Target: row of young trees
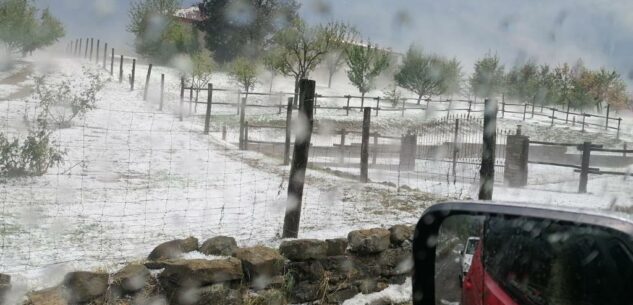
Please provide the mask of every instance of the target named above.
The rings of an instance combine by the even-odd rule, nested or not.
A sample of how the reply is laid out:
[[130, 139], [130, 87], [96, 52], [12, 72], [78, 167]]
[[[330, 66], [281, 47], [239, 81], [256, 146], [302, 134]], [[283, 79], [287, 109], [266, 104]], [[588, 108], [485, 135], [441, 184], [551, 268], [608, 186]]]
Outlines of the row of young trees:
[[547, 65], [538, 65], [532, 60], [512, 67], [507, 73], [498, 56], [489, 54], [476, 62], [472, 76], [467, 80], [471, 94], [477, 97], [496, 97], [503, 94], [510, 99], [525, 103], [533, 103], [543, 105], [560, 105], [575, 109], [583, 109], [594, 107], [600, 112], [605, 105], [609, 105], [617, 109], [623, 109], [631, 106], [631, 100], [627, 93], [626, 83], [616, 71], [601, 68], [597, 70], [588, 69], [580, 59], [573, 65], [566, 63], [552, 68]]
[[[416, 94], [418, 102], [433, 96], [467, 94], [483, 98], [489, 97], [496, 98], [503, 94], [509, 99], [546, 105], [556, 104], [578, 109], [594, 105], [599, 111], [605, 103], [621, 109], [628, 105], [625, 83], [616, 72], [603, 69], [595, 71], [587, 68], [579, 62], [573, 66], [566, 64], [553, 68], [530, 61], [513, 67], [507, 72], [496, 55], [488, 54], [475, 63], [473, 74], [466, 79], [458, 59], [426, 53], [414, 46], [410, 47], [398, 65], [394, 53], [368, 44], [358, 44], [358, 32], [348, 25], [335, 22], [313, 26], [308, 25], [297, 16], [299, 6], [295, 0], [260, 0], [247, 2], [240, 0], [204, 0], [198, 7], [206, 18], [188, 27], [173, 16], [180, 4], [180, 0], [137, 0], [131, 9], [129, 30], [137, 36], [137, 52], [158, 61], [167, 61], [177, 54], [187, 53], [193, 64], [188, 74], [193, 88], [202, 88], [209, 82], [212, 72], [219, 68], [225, 69], [246, 93], [251, 90], [262, 67], [271, 72], [271, 79], [278, 75], [294, 78], [296, 95], [299, 80], [306, 77], [319, 66], [325, 66], [329, 75], [327, 86], [331, 86], [333, 76], [346, 65], [348, 80], [357, 87], [362, 97], [376, 87], [376, 80], [381, 74], [392, 80], [390, 96], [401, 96], [397, 86]], [[199, 44], [197, 30], [204, 34], [204, 47]]]
[[56, 42], [66, 34], [62, 23], [52, 15], [48, 9], [45, 9], [40, 12], [29, 0], [2, 0], [0, 3], [0, 45], [4, 46], [10, 53], [15, 53], [24, 55], [38, 49], [51, 45]]

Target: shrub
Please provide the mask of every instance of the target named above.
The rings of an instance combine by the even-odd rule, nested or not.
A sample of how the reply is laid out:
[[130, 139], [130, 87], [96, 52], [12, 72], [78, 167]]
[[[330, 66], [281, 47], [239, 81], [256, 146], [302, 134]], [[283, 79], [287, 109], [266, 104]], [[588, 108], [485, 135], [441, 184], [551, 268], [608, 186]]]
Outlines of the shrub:
[[29, 131], [27, 137], [21, 142], [18, 138], [9, 139], [4, 133], [0, 133], [0, 177], [6, 177], [43, 176], [50, 167], [63, 163], [62, 157], [65, 153], [55, 148], [49, 136], [49, 132], [44, 121], [38, 119], [38, 124], [37, 129]]
[[49, 84], [46, 80], [46, 76], [35, 77], [36, 93], [42, 111], [43, 119], [48, 123], [45, 125], [55, 128], [67, 128], [71, 126], [73, 119], [84, 116], [90, 110], [95, 109], [97, 100], [96, 95], [103, 87], [104, 83], [99, 74], [84, 69], [82, 79], [87, 80], [88, 86], [80, 86], [79, 90], [73, 90], [72, 84], [69, 80], [65, 80], [58, 84]]

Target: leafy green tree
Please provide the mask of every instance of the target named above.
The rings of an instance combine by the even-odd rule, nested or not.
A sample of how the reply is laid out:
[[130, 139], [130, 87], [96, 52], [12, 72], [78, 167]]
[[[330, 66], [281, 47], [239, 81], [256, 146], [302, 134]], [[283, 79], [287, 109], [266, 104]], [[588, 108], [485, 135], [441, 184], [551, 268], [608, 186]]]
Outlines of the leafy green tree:
[[129, 12], [129, 23], [126, 30], [135, 35], [135, 44], [136, 52], [143, 56], [162, 63], [169, 62], [177, 53], [194, 53], [199, 49], [197, 33], [195, 27], [185, 25], [176, 21], [173, 15], [181, 4], [181, 0], [137, 0], [131, 4]]
[[216, 63], [213, 59], [213, 54], [207, 50], [203, 50], [198, 52], [197, 52], [191, 56], [191, 61], [192, 67], [190, 75], [190, 83], [191, 87], [195, 89], [196, 93], [195, 100], [197, 108], [197, 105], [200, 90], [206, 88], [208, 84], [211, 80], [213, 71], [216, 67]]
[[205, 0], [200, 4], [201, 12], [208, 18], [198, 23], [197, 27], [208, 35], [205, 36], [206, 47], [214, 53], [218, 62], [227, 63], [239, 56], [245, 56], [251, 58], [259, 57], [260, 48], [272, 34], [283, 29], [292, 24], [292, 20], [298, 18], [299, 4], [294, 0], [256, 0], [252, 1], [236, 0]]
[[241, 88], [245, 93], [245, 97], [247, 98], [249, 93], [253, 90], [257, 82], [258, 68], [258, 64], [254, 61], [245, 57], [238, 57], [230, 64], [230, 68], [229, 75]]
[[470, 90], [474, 96], [484, 98], [491, 98], [501, 93], [504, 87], [504, 66], [500, 64], [499, 56], [488, 54], [486, 56], [475, 63], [474, 72], [469, 80]]
[[368, 46], [354, 45], [346, 49], [346, 61], [349, 68], [347, 72], [348, 79], [356, 86], [361, 94], [361, 105], [364, 105], [364, 100], [365, 94], [374, 88], [374, 81], [377, 76], [388, 67], [389, 59], [386, 52], [368, 44]]
[[555, 68], [553, 74], [554, 85], [555, 85], [554, 89], [556, 93], [554, 103], [562, 106], [566, 105], [570, 108], [581, 109], [591, 103], [586, 87], [579, 82], [581, 74], [586, 73], [585, 68], [577, 65], [573, 67], [566, 63], [561, 66]]
[[626, 85], [619, 75], [616, 71], [609, 71], [602, 67], [599, 71], [593, 71], [585, 70], [580, 73], [578, 82], [580, 86], [584, 87], [592, 100], [596, 107], [597, 111], [601, 111], [603, 106], [605, 103], [618, 109], [622, 109], [626, 107], [627, 101]]
[[461, 91], [462, 83], [462, 74], [460, 62], [455, 58], [449, 60], [443, 60], [442, 66], [442, 70], [440, 76], [441, 79], [440, 82], [439, 94], [444, 95], [453, 95], [458, 93]]
[[542, 65], [538, 67], [536, 77], [536, 91], [532, 101], [535, 104], [540, 104], [542, 108], [544, 105], [553, 103], [557, 98], [557, 94], [555, 86], [555, 82], [553, 73], [548, 65]]
[[532, 60], [522, 65], [515, 66], [509, 71], [505, 77], [505, 93], [508, 98], [517, 100], [521, 102], [533, 101], [538, 91], [538, 76], [539, 68]]
[[410, 90], [418, 95], [417, 103], [420, 104], [423, 97], [429, 98], [434, 95], [447, 94], [452, 94], [459, 91], [461, 80], [461, 69], [457, 60], [447, 60], [438, 56], [425, 54], [419, 49], [411, 46], [405, 55], [401, 67], [394, 77], [397, 84], [401, 87]]
[[298, 84], [300, 79], [304, 78], [320, 64], [329, 51], [339, 48], [350, 37], [351, 29], [348, 25], [337, 23], [330, 23], [326, 25], [320, 25], [312, 27], [306, 25], [303, 21], [296, 19], [291, 26], [274, 34], [271, 41], [273, 47], [270, 52], [270, 56], [275, 57], [271, 62], [275, 63], [274, 69], [284, 76], [293, 76], [295, 83], [295, 104], [297, 103], [298, 89]]
[[53, 16], [48, 9], [44, 9], [38, 19], [37, 17], [38, 11], [28, 0], [2, 0], [0, 3], [0, 40], [11, 52], [15, 53], [20, 52], [24, 55], [35, 50], [51, 45], [65, 35], [63, 24]]

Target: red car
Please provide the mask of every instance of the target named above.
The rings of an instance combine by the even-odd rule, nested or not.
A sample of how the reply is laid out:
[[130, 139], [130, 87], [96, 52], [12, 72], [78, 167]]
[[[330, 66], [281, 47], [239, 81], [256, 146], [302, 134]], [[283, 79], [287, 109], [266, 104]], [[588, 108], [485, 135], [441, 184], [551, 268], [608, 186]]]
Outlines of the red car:
[[622, 276], [630, 276], [633, 271], [625, 261], [633, 259], [633, 253], [620, 238], [610, 236], [588, 228], [577, 228], [571, 231], [564, 226], [549, 222], [535, 224], [528, 221], [511, 222], [490, 220], [486, 223], [483, 236], [478, 244], [473, 257], [470, 269], [464, 278], [462, 286], [462, 305], [537, 305], [562, 304], [631, 304], [633, 301], [620, 297], [630, 292], [630, 282], [620, 280]]
[[479, 242], [472, 260], [470, 269], [463, 280], [462, 289], [462, 300], [461, 304], [466, 305], [519, 305], [518, 303], [514, 302], [510, 296], [499, 286], [485, 270], [482, 259], [482, 251], [483, 243]]

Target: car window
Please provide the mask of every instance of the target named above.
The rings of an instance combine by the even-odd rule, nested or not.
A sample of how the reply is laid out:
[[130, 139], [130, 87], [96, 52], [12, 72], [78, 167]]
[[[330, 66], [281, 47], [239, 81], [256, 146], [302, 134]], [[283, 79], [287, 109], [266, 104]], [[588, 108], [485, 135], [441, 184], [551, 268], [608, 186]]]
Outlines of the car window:
[[[259, 296], [275, 288], [281, 304], [340, 303], [354, 297], [354, 304], [375, 303], [362, 296], [386, 290], [394, 305], [411, 302], [406, 283], [411, 283], [411, 245], [420, 216], [436, 203], [455, 201], [501, 203], [602, 213], [633, 220], [633, 1], [627, 0], [0, 0], [0, 304], [32, 303], [30, 292], [55, 293], [73, 283], [77, 272], [90, 272], [108, 289], [66, 300], [70, 303], [131, 303], [140, 292], [110, 289], [123, 266], [142, 264], [143, 291], [151, 294], [151, 303], [207, 303], [208, 287], [230, 287], [229, 295]], [[444, 303], [460, 303], [464, 279], [473, 265], [479, 273], [482, 261], [471, 262], [480, 248], [489, 274], [519, 297], [541, 305], [555, 299], [579, 301], [583, 287], [607, 285], [587, 279], [598, 273], [610, 278], [633, 271], [618, 267], [632, 253], [624, 244], [608, 240], [592, 243], [578, 236], [573, 246], [549, 241], [561, 230], [556, 223], [497, 228], [489, 223], [490, 243], [483, 243], [482, 221], [456, 216], [428, 245], [445, 244], [435, 250], [441, 266], [453, 274], [439, 277], [453, 291]], [[246, 288], [239, 291], [230, 283], [195, 277], [192, 291], [175, 291], [190, 284], [168, 282], [176, 276], [163, 263], [228, 260], [234, 257], [242, 264], [231, 271]], [[281, 250], [282, 243], [295, 240], [318, 248], [292, 250], [306, 255], [299, 259]], [[617, 284], [612, 296], [586, 295], [586, 299], [618, 299], [629, 291]], [[559, 258], [576, 253], [588, 261], [561, 266]], [[270, 259], [262, 266], [243, 257], [252, 250]], [[246, 304], [261, 304], [260, 300], [239, 300]], [[161, 299], [181, 295], [188, 300]], [[307, 263], [286, 265], [294, 259]]]

